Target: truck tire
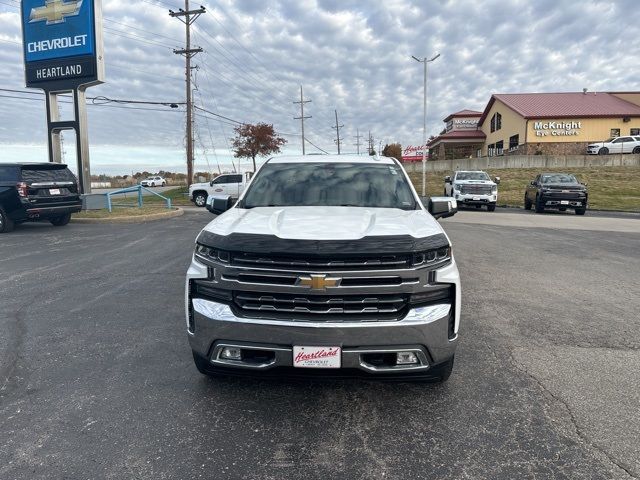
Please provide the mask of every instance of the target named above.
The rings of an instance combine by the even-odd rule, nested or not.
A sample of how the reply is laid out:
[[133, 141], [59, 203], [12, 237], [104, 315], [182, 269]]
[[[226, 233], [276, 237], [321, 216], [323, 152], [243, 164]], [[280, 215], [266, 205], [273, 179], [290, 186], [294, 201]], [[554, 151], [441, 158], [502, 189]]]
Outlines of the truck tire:
[[192, 350], [192, 352], [194, 363], [197, 369], [200, 373], [204, 375], [208, 375], [209, 373], [208, 369], [209, 363], [205, 357], [204, 357]]
[[435, 372], [431, 372], [439, 378], [435, 381], [438, 383], [443, 383], [447, 381], [450, 377], [453, 370], [455, 356], [445, 363], [435, 367]]
[[491, 205], [487, 205], [487, 210], [490, 212], [494, 212], [496, 208], [496, 205], [494, 204], [489, 204]]
[[632, 153], [635, 154], [640, 154], [640, 146], [636, 146], [633, 150]]
[[5, 209], [0, 208], [0, 233], [6, 233], [11, 232], [14, 228], [14, 224], [13, 220], [11, 220], [4, 210]]
[[58, 227], [67, 225], [69, 222], [71, 218], [71, 213], [67, 214], [56, 217], [51, 218], [50, 221], [51, 224]]
[[524, 200], [524, 209], [527, 210], [531, 210], [532, 206], [532, 204], [530, 200], [528, 198], [526, 194], [525, 193]]
[[538, 197], [540, 196], [536, 196], [535, 207], [535, 212], [538, 213], [544, 213], [544, 205], [543, 201]]
[[208, 196], [206, 192], [200, 191], [198, 191], [193, 194], [193, 200], [196, 206], [200, 207], [204, 207], [206, 204], [207, 198]]
[[575, 214], [578, 215], [585, 215], [586, 211], [586, 207], [582, 207], [584, 208], [576, 208], [575, 210]]

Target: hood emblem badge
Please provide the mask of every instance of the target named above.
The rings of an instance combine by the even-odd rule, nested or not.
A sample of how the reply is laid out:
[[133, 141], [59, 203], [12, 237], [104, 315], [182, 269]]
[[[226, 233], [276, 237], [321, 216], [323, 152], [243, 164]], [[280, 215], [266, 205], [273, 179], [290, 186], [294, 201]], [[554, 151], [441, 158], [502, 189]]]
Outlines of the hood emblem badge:
[[342, 280], [341, 278], [333, 277], [329, 277], [326, 275], [311, 275], [307, 276], [299, 276], [296, 282], [296, 286], [300, 286], [309, 288], [315, 290], [326, 290], [327, 287], [335, 287], [339, 286]]

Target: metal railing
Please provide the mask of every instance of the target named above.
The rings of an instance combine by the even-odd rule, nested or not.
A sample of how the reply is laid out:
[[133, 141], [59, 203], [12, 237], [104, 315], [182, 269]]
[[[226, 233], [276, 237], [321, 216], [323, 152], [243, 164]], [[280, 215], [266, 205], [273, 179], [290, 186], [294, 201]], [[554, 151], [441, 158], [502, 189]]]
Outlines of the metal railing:
[[[144, 187], [140, 185], [136, 185], [138, 186], [129, 187], [114, 191], [106, 194], [106, 199], [107, 209], [111, 214], [113, 206], [112, 200], [112, 196], [117, 195], [137, 192], [137, 207], [140, 208], [143, 206], [143, 191], [147, 192], [156, 196], [166, 201], [166, 208], [171, 209], [171, 199], [163, 196], [156, 192]], [[122, 206], [135, 207], [136, 205], [117, 205]]]

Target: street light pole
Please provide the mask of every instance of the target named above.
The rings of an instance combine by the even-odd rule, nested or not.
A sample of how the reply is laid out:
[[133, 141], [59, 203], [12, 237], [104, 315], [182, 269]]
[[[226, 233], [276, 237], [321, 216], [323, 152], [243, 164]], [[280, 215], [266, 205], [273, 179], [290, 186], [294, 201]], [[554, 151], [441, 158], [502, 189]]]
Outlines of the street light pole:
[[423, 101], [423, 136], [422, 159], [422, 197], [426, 196], [426, 155], [427, 135], [426, 131], [427, 113], [427, 65], [437, 59], [440, 55], [439, 53], [430, 59], [425, 58], [421, 59], [414, 56], [411, 57], [417, 61], [424, 64], [424, 78]]

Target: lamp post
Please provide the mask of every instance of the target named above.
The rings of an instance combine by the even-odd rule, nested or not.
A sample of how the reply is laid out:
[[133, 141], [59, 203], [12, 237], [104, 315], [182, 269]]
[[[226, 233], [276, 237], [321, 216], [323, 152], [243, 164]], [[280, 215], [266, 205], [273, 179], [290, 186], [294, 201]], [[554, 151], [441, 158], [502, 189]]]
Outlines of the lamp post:
[[411, 57], [416, 61], [424, 64], [424, 83], [423, 106], [423, 134], [422, 177], [422, 197], [426, 196], [426, 150], [427, 138], [426, 129], [427, 107], [427, 65], [440, 57], [439, 53], [429, 59], [425, 58], [421, 59], [414, 56]]

